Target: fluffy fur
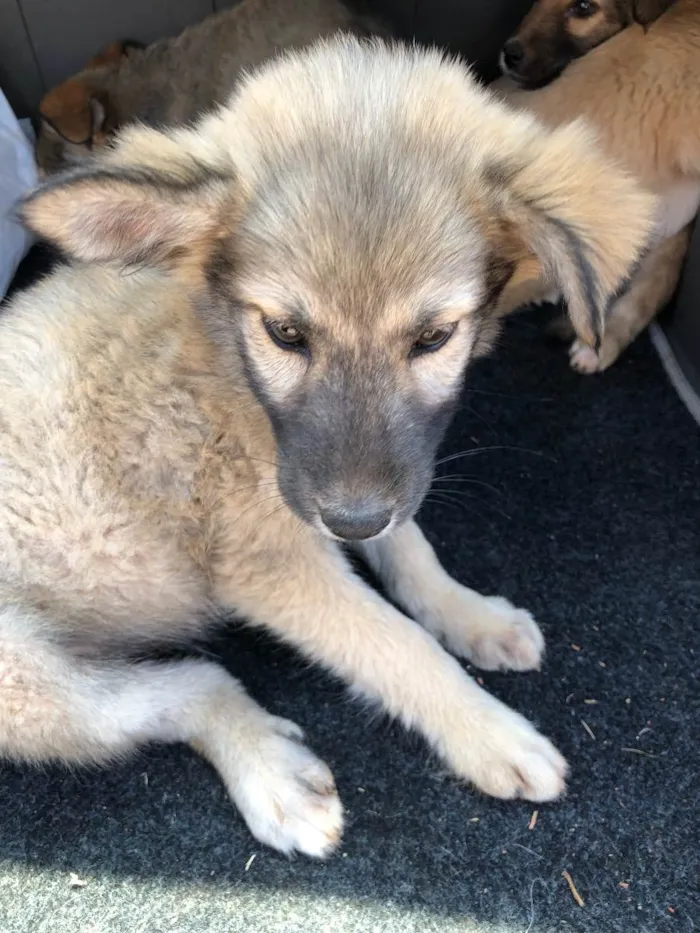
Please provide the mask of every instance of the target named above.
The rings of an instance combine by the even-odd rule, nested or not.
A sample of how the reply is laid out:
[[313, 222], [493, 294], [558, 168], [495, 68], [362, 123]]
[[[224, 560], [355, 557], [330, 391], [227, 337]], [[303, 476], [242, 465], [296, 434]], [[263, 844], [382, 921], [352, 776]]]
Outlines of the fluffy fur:
[[284, 49], [298, 48], [340, 30], [360, 34], [380, 31], [379, 23], [356, 13], [339, 0], [243, 0], [232, 8], [211, 16], [185, 30], [180, 36], [162, 39], [145, 48], [132, 42], [114, 42], [91, 59], [82, 71], [49, 92], [40, 103], [36, 155], [40, 169], [45, 175], [83, 162], [112, 138], [115, 132], [126, 123], [140, 121], [153, 126], [188, 123], [213, 106], [226, 101], [243, 72]]
[[[580, 331], [595, 341], [603, 309], [644, 246], [652, 223], [654, 200], [597, 155], [593, 142], [579, 126], [547, 133], [533, 118], [509, 111], [476, 85], [462, 66], [429, 53], [345, 40], [277, 60], [246, 81], [231, 103], [190, 130], [129, 129], [95, 167], [46, 185], [25, 203], [24, 214], [32, 228], [78, 259], [17, 298], [0, 318], [0, 751], [28, 760], [106, 761], [149, 741], [186, 741], [214, 763], [255, 837], [281, 850], [325, 856], [341, 837], [342, 809], [329, 770], [302, 743], [299, 727], [268, 715], [224, 670], [207, 661], [135, 662], [151, 645], [184, 644], [232, 610], [297, 647], [423, 736], [458, 776], [501, 798], [553, 799], [564, 790], [563, 757], [528, 722], [480, 689], [444, 648], [485, 668], [526, 670], [540, 666], [543, 639], [531, 616], [502, 599], [482, 597], [449, 577], [412, 519], [429, 481], [436, 447], [469, 360], [492, 340], [500, 296], [527, 271], [542, 267], [569, 294]], [[337, 539], [345, 540], [373, 567], [404, 615], [354, 575]], [[378, 505], [389, 515], [380, 534], [367, 516]]]
[[[552, 127], [562, 124], [582, 116], [595, 130], [607, 153], [630, 171], [661, 200], [655, 238], [659, 243], [645, 258], [626, 291], [612, 308], [598, 353], [575, 339], [570, 349], [572, 365], [583, 373], [600, 371], [611, 365], [673, 295], [686, 253], [690, 230], [700, 199], [700, 1], [680, 0], [669, 8], [668, 2], [638, 4], [611, 0], [589, 4], [594, 10], [583, 19], [571, 15], [571, 5], [552, 0], [540, 0], [526, 17], [515, 38], [524, 51], [517, 68], [508, 69], [508, 76], [529, 87], [568, 68], [548, 86], [530, 91], [520, 89], [511, 80], [496, 83], [508, 101], [531, 112]], [[577, 45], [569, 44], [566, 55], [561, 35], [575, 32]], [[540, 301], [547, 294], [544, 287], [535, 287], [527, 298]]]

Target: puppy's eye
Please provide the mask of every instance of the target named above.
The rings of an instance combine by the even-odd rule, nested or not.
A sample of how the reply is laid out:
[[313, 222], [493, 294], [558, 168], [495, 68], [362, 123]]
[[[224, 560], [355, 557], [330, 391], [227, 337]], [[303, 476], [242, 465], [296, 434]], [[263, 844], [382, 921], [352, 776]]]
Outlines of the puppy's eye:
[[298, 350], [305, 349], [307, 345], [305, 337], [303, 333], [299, 327], [281, 322], [275, 321], [266, 321], [265, 324], [266, 331], [273, 341], [281, 348], [287, 350]]
[[569, 9], [570, 14], [578, 18], [586, 18], [592, 16], [599, 8], [599, 4], [593, 0], [574, 0]]
[[444, 346], [453, 334], [456, 328], [457, 324], [450, 324], [439, 327], [429, 328], [422, 332], [414, 343], [411, 351], [412, 355], [416, 355], [427, 352], [433, 352]]

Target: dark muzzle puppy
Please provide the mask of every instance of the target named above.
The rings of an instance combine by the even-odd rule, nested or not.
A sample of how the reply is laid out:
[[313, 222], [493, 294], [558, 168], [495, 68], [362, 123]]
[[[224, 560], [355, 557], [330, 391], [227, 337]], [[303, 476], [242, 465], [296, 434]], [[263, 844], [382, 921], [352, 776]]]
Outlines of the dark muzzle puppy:
[[[595, 148], [579, 126], [545, 137], [533, 119], [509, 115], [463, 78], [458, 66], [397, 53], [391, 74], [372, 48], [348, 44], [344, 66], [358, 81], [325, 88], [323, 56], [285, 60], [284, 66], [310, 113], [279, 89], [275, 67], [262, 72], [231, 107], [201, 123], [196, 132], [170, 135], [134, 130], [96, 173], [76, 174], [38, 196], [27, 208], [31, 219], [55, 205], [51, 224], [34, 223], [81, 259], [182, 263], [198, 242], [204, 282], [199, 300], [204, 322], [227, 355], [242, 355], [246, 377], [273, 425], [278, 446], [280, 488], [289, 506], [308, 522], [345, 540], [371, 537], [414, 514], [430, 485], [434, 455], [459, 390], [466, 362], [490, 347], [501, 292], [542, 265], [570, 297], [571, 316], [584, 341], [598, 340], [606, 301], [635, 257], [638, 240], [620, 209], [631, 193], [628, 181], [611, 172], [598, 192], [589, 185], [597, 168]], [[404, 73], [412, 94], [381, 98], [382, 86], [396, 82], [395, 70]]]
[[[601, 157], [580, 125], [550, 131], [498, 104], [458, 64], [433, 53], [349, 40], [318, 44], [305, 54], [287, 55], [248, 79], [228, 105], [188, 130], [130, 129], [94, 168], [61, 178], [32, 195], [23, 210], [30, 226], [79, 260], [21, 296], [0, 318], [0, 412], [4, 437], [0, 473], [0, 669], [0, 753], [27, 759], [106, 760], [149, 740], [186, 741], [214, 763], [256, 837], [282, 850], [325, 855], [340, 839], [342, 811], [329, 770], [300, 741], [299, 728], [264, 712], [225, 671], [209, 661], [128, 662], [149, 645], [185, 641], [230, 610], [285, 639], [423, 735], [457, 774], [500, 798], [554, 799], [564, 788], [565, 761], [529, 723], [480, 689], [440, 644], [486, 668], [529, 669], [540, 664], [544, 641], [532, 617], [500, 598], [484, 598], [448, 577], [412, 519], [431, 480], [434, 456], [470, 360], [489, 349], [511, 290], [545, 274], [565, 293], [574, 326], [590, 344], [599, 339], [608, 302], [644, 248], [655, 202]], [[352, 541], [411, 619], [365, 585], [353, 572], [335, 539]]]
[[457, 396], [464, 364], [488, 328], [486, 309], [490, 295], [484, 280], [486, 260], [482, 239], [466, 218], [451, 211], [461, 170], [458, 164], [440, 166], [433, 161], [430, 145], [407, 136], [389, 136], [366, 112], [363, 121], [319, 148], [319, 139], [296, 140], [284, 154], [280, 167], [269, 166], [241, 221], [236, 238], [221, 244], [212, 279], [219, 301], [216, 319], [224, 331], [233, 306], [242, 309], [230, 338], [243, 349], [246, 373], [273, 426], [278, 448], [280, 488], [289, 506], [311, 524], [342, 539], [368, 539], [413, 516], [431, 483], [434, 456]]

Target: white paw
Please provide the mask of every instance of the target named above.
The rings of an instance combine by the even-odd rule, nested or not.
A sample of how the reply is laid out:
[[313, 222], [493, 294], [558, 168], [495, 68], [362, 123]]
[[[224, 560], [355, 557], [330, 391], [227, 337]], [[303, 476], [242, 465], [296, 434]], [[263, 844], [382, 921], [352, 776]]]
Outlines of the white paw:
[[302, 743], [303, 732], [296, 725], [286, 720], [272, 718], [272, 730], [260, 737], [256, 753], [241, 771], [233, 796], [251, 831], [258, 840], [284, 853], [300, 852], [313, 857], [323, 858], [330, 854], [340, 841], [343, 825], [343, 809], [336, 790], [333, 776], [329, 768]]
[[469, 660], [476, 666], [484, 670], [504, 670], [525, 671], [539, 668], [544, 651], [544, 639], [539, 628], [530, 614], [525, 610], [516, 608], [507, 600], [501, 597], [478, 597], [478, 602], [471, 597], [464, 603], [459, 620], [454, 619], [444, 628], [446, 645], [452, 652]]
[[456, 768], [482, 791], [492, 796], [505, 799], [521, 798], [537, 802], [555, 799], [565, 790], [565, 779], [568, 769], [566, 761], [547, 738], [541, 735], [526, 719], [490, 696], [492, 708], [472, 729], [468, 744], [460, 758], [467, 758]]
[[611, 337], [603, 341], [597, 352], [591, 347], [579, 340], [575, 340], [569, 348], [570, 364], [575, 370], [583, 374], [590, 374], [603, 372], [616, 361], [620, 353], [620, 348], [616, 340]]
[[593, 348], [579, 340], [575, 340], [572, 344], [569, 350], [570, 363], [571, 367], [580, 373], [585, 374], [592, 374], [601, 370], [601, 362], [597, 352]]

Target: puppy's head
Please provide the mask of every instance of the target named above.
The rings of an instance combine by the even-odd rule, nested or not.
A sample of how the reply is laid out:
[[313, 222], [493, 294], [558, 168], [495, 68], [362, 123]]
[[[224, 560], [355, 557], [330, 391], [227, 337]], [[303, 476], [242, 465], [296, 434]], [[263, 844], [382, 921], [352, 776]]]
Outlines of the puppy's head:
[[675, 0], [537, 0], [522, 22], [516, 33], [504, 44], [500, 61], [502, 71], [527, 88], [537, 88], [550, 82], [574, 59], [581, 56], [633, 23], [647, 27], [672, 4]]
[[508, 289], [543, 271], [565, 294], [580, 337], [594, 344], [600, 339], [606, 306], [644, 247], [651, 222], [653, 200], [601, 158], [587, 132], [579, 125], [548, 133], [530, 117], [509, 111], [476, 85], [464, 68], [433, 53], [341, 39], [271, 63], [246, 83], [230, 104], [192, 129], [165, 134], [142, 128], [128, 130], [95, 170], [75, 174], [37, 191], [23, 206], [30, 227], [82, 261], [159, 264], [182, 279], [225, 361], [235, 360], [268, 415], [277, 440], [281, 492], [299, 517], [344, 540], [371, 537], [414, 514], [431, 482], [435, 452], [457, 398], [468, 361], [489, 349], [497, 330], [499, 301]]
[[106, 76], [119, 66], [130, 50], [143, 47], [138, 43], [124, 40], [112, 43], [97, 53], [80, 73], [47, 93], [40, 103], [36, 151], [37, 162], [42, 176], [82, 164], [107, 143], [119, 126], [118, 114], [106, 89]]

